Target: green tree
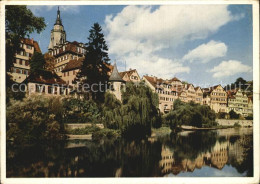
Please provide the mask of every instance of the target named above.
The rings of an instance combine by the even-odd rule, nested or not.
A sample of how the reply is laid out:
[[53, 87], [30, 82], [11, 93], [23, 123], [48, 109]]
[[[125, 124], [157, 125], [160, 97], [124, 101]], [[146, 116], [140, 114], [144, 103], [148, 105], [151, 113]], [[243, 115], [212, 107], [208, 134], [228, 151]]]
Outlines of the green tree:
[[37, 96], [32, 96], [21, 101], [14, 101], [7, 107], [7, 111], [6, 115], [7, 119], [7, 140], [12, 142], [17, 145], [23, 145], [39, 143], [42, 141], [50, 140], [51, 141], [64, 139], [64, 126], [62, 118], [64, 113], [64, 111], [60, 97], [45, 97], [35, 95]]
[[229, 113], [230, 119], [239, 119], [239, 114], [238, 114], [233, 110], [232, 109]]
[[218, 125], [215, 121], [216, 115], [214, 111], [210, 109], [210, 107], [203, 105], [197, 104], [193, 102], [187, 103], [182, 102], [182, 101], [178, 99], [173, 102], [174, 109], [169, 112], [169, 113], [164, 115], [163, 117], [163, 121], [167, 126], [168, 124], [173, 131], [178, 130], [178, 128], [182, 125], [188, 125], [198, 127], [210, 127]]
[[[110, 60], [107, 52], [108, 48], [102, 32], [102, 30], [101, 26], [97, 23], [95, 23], [92, 27], [90, 31], [89, 30], [90, 34], [88, 38], [88, 43], [86, 44], [87, 48], [87, 53], [83, 62], [83, 65], [80, 72], [78, 72], [78, 73], [74, 82], [74, 83], [78, 83], [78, 86], [81, 91], [85, 90], [83, 84], [88, 84], [88, 86], [92, 89], [87, 91], [87, 94], [85, 93], [86, 98], [89, 98], [99, 102], [103, 102], [104, 98], [105, 89], [105, 85], [109, 78], [108, 73], [109, 72], [108, 63]], [[99, 86], [97, 85], [95, 84], [99, 84]]]
[[132, 83], [127, 83], [125, 92], [123, 92], [122, 97], [122, 104], [112, 94], [108, 93], [105, 94], [105, 102], [102, 108], [103, 112], [104, 119], [103, 120], [105, 127], [115, 129], [120, 129], [124, 137], [131, 138], [136, 138], [145, 137], [146, 135], [150, 135], [151, 131], [151, 127], [161, 127], [161, 121], [160, 114], [158, 110], [158, 95], [152, 92], [150, 88], [143, 83], [141, 83], [137, 86]]
[[38, 52], [35, 52], [32, 57], [29, 61], [30, 66], [30, 70], [32, 73], [35, 72], [44, 70], [45, 60], [44, 55]]
[[[27, 37], [25, 36], [29, 37], [29, 34], [35, 32], [33, 31], [37, 31], [37, 33], [40, 33], [46, 26], [45, 22], [43, 17], [38, 17], [34, 16], [31, 10], [27, 9], [27, 7], [22, 5], [7, 5], [5, 11], [6, 15], [5, 24], [6, 46], [6, 72], [10, 72], [11, 68], [13, 65], [15, 54], [21, 50], [19, 44], [22, 38]], [[10, 86], [11, 82], [10, 78], [7, 74], [7, 85]]]

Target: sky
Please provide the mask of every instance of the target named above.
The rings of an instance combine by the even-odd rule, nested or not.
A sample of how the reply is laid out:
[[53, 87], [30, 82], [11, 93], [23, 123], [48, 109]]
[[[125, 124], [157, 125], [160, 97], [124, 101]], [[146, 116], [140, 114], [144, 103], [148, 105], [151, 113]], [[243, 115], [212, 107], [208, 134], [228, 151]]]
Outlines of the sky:
[[[116, 61], [119, 71], [123, 71], [126, 69], [137, 69], [140, 76], [148, 74], [165, 79], [169, 79], [176, 77], [184, 81], [192, 83], [196, 86], [206, 87], [219, 84], [224, 86], [233, 82], [239, 77], [249, 80], [253, 80], [253, 54], [252, 17], [252, 5], [156, 5], [134, 6], [112, 5], [64, 6], [60, 6], [62, 22], [67, 36], [67, 41], [75, 41], [87, 43], [87, 38], [92, 25], [97, 22], [102, 26], [103, 32], [109, 49], [108, 53], [112, 64]], [[47, 25], [44, 31], [40, 34], [34, 33], [29, 36], [37, 40], [43, 53], [47, 52], [47, 48], [49, 43], [51, 30], [56, 20], [57, 10], [58, 6], [27, 6], [36, 16], [43, 16]]]

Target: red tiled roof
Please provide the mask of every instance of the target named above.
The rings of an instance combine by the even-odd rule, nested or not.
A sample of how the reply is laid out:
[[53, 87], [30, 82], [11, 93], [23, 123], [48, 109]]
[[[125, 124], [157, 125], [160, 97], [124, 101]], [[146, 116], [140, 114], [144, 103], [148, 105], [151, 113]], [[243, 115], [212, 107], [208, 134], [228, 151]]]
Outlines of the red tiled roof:
[[82, 58], [70, 60], [63, 70], [61, 71], [64, 72], [69, 71], [81, 68], [82, 65], [85, 58], [84, 57], [80, 57]]
[[59, 77], [56, 73], [53, 73], [49, 71], [38, 71], [40, 72], [35, 73], [37, 72], [32, 73], [25, 79], [24, 83], [28, 83], [30, 82], [34, 83], [47, 84], [51, 84], [66, 85], [66, 82]]
[[182, 82], [176, 77], [175, 77], [170, 80], [172, 81], [177, 81]]
[[[56, 48], [52, 50], [58, 49], [59, 51], [59, 53], [54, 56], [58, 56], [64, 53], [69, 52], [76, 53], [74, 54], [81, 55], [82, 57], [83, 53], [79, 52], [78, 53], [77, 47], [80, 47], [79, 43], [76, 41], [72, 41], [74, 42], [68, 42], [62, 45], [61, 45], [57, 48]], [[63, 46], [65, 46], [65, 50], [63, 50]]]
[[118, 73], [121, 75], [122, 78], [126, 73], [129, 77], [135, 72], [136, 72], [136, 69], [133, 69], [131, 70]]
[[201, 87], [198, 86], [194, 88], [195, 90], [196, 91], [200, 89], [202, 90]]
[[35, 41], [32, 39], [27, 38], [23, 38], [22, 37], [21, 42], [27, 45], [30, 45], [34, 47], [35, 51], [41, 53], [41, 51], [37, 41]]
[[39, 52], [40, 53], [41, 53], [40, 46], [39, 48], [38, 42], [34, 41], [33, 46], [34, 44], [35, 51]]
[[158, 86], [157, 85], [157, 79], [154, 77], [146, 76], [142, 76], [154, 87]]

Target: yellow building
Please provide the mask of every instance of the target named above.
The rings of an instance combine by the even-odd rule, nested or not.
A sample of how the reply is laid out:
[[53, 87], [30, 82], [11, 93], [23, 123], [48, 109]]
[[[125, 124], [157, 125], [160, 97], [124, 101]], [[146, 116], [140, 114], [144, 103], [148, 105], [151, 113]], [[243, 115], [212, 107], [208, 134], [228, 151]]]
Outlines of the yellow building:
[[63, 70], [62, 71], [62, 75], [61, 77], [67, 84], [72, 85], [73, 85], [73, 82], [76, 77], [76, 76], [80, 69], [81, 69], [84, 58], [83, 56], [82, 58], [70, 60]]
[[203, 91], [203, 104], [210, 106], [210, 108], [216, 112], [216, 113], [221, 112], [228, 112], [227, 107], [227, 94], [223, 87], [221, 85], [217, 85], [209, 88], [204, 88]]
[[32, 39], [24, 38], [25, 39], [21, 39], [20, 47], [21, 51], [20, 52], [15, 54], [15, 60], [12, 68], [11, 69], [11, 74], [13, 81], [20, 83], [24, 81], [28, 76], [30, 72], [30, 70], [29, 61], [34, 53], [37, 52], [41, 53], [40, 47], [39, 46], [37, 42]]
[[193, 84], [185, 84], [183, 90], [184, 91], [186, 92], [187, 96], [187, 102], [191, 102], [191, 101], [195, 102], [196, 96], [196, 94]]
[[196, 87], [195, 89], [194, 87], [196, 95], [195, 98], [195, 102], [200, 104], [201, 106], [203, 103], [203, 92], [201, 88], [200, 87]]
[[249, 115], [250, 113], [248, 112], [252, 112], [251, 109], [249, 111], [248, 108], [249, 103], [247, 95], [240, 89], [236, 88], [238, 89], [230, 90], [227, 92], [228, 96], [228, 111], [230, 111], [232, 110], [238, 114], [239, 114], [245, 117]]
[[151, 88], [153, 92], [157, 93], [159, 97], [159, 106], [160, 112], [165, 113], [169, 112], [172, 108], [173, 110], [173, 104], [174, 100], [178, 98], [178, 93], [176, 87], [175, 87], [170, 83], [173, 81], [169, 80], [165, 80], [158, 78], [154, 76], [143, 76], [143, 81]]

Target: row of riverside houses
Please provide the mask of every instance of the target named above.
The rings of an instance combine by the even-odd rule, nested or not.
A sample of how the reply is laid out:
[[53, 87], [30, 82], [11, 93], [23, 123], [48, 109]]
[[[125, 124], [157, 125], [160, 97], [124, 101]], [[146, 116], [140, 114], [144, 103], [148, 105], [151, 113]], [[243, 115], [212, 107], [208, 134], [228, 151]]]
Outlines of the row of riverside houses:
[[[27, 83], [29, 91], [29, 95], [32, 93], [41, 93], [53, 95], [68, 95], [73, 87], [72, 82], [81, 68], [85, 55], [87, 52], [84, 44], [76, 41], [70, 42], [66, 41], [66, 33], [63, 27], [59, 9], [57, 10], [57, 17], [54, 26], [51, 32], [51, 36], [47, 55], [53, 58], [53, 72], [47, 71], [43, 71], [36, 74], [30, 74], [29, 60], [34, 53], [35, 52], [41, 52], [40, 48], [37, 42], [32, 39], [22, 39], [20, 44], [22, 51], [16, 54], [16, 58], [11, 73], [13, 80], [19, 83], [23, 82]], [[184, 102], [188, 102], [193, 101], [202, 105], [208, 105], [216, 112], [228, 112], [232, 110], [244, 116], [247, 116], [253, 113], [253, 107], [252, 98], [248, 98], [240, 89], [231, 90], [226, 92], [221, 85], [214, 86], [210, 88], [206, 88], [194, 87], [193, 84], [185, 84], [175, 77], [170, 80], [165, 80], [152, 76], [145, 75], [142, 79], [154, 92], [158, 93], [159, 99], [159, 108], [162, 113], [166, 113], [173, 109], [173, 104], [174, 100], [179, 99]], [[123, 72], [118, 72], [116, 65], [114, 66], [109, 65], [110, 71], [110, 83], [113, 85], [112, 92], [121, 101], [121, 86], [126, 82], [140, 82], [141, 80], [137, 70], [133, 69]]]
[[146, 75], [142, 77], [144, 81], [154, 92], [158, 93], [159, 99], [159, 108], [162, 113], [166, 113], [173, 109], [173, 104], [174, 100], [179, 99], [184, 102], [190, 102], [192, 101], [199, 104], [203, 105], [207, 105], [217, 113], [220, 112], [228, 113], [232, 110], [241, 115], [245, 117], [253, 113], [253, 103], [252, 98], [247, 96], [241, 89], [237, 89], [225, 91], [225, 89], [220, 85], [213, 86], [208, 88], [194, 87], [193, 84], [182, 83], [179, 79], [175, 77], [170, 80], [164, 80], [160, 78], [153, 76], [148, 76]]

